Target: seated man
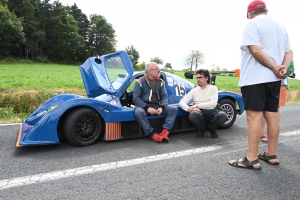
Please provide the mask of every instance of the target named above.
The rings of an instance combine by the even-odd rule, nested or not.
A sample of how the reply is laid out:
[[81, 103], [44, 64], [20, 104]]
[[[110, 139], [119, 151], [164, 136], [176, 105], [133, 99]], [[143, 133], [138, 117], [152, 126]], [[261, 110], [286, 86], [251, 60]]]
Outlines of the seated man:
[[[159, 78], [160, 74], [160, 70], [156, 62], [151, 62], [146, 65], [145, 69], [146, 75], [140, 78], [136, 81], [133, 93], [133, 101], [135, 105], [135, 115], [139, 124], [143, 129], [144, 133], [150, 137], [156, 142], [169, 141], [168, 135], [170, 131], [173, 127], [178, 111], [176, 107], [168, 105], [168, 95], [166, 90], [165, 85], [163, 80]], [[163, 125], [161, 133], [158, 134], [154, 132], [147, 118], [147, 115], [160, 115], [162, 114], [166, 116], [165, 121]]]
[[[208, 129], [210, 133], [212, 138], [218, 138], [216, 131], [219, 124], [219, 110], [216, 108], [218, 100], [218, 90], [216, 86], [210, 84], [210, 75], [209, 71], [204, 69], [200, 69], [195, 72], [197, 80], [199, 86], [194, 88], [179, 102], [179, 106], [184, 110], [190, 113], [189, 120], [196, 125], [199, 130], [197, 136], [200, 138], [204, 136], [206, 129]], [[188, 103], [191, 101], [195, 102], [193, 106], [188, 106]], [[224, 119], [223, 122], [224, 124]]]

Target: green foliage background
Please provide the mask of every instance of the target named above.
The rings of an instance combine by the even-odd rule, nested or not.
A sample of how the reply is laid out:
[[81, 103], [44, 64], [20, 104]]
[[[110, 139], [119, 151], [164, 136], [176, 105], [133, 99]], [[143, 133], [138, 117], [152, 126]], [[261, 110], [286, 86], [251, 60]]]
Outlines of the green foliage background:
[[88, 57], [98, 55], [104, 55], [110, 53], [115, 52], [116, 40], [116, 35], [113, 26], [107, 21], [105, 17], [97, 14], [93, 14], [87, 17], [76, 4], [64, 6], [60, 1], [40, 0], [0, 0], [0, 59], [9, 57], [22, 58], [46, 62], [52, 61], [58, 63], [81, 63]]

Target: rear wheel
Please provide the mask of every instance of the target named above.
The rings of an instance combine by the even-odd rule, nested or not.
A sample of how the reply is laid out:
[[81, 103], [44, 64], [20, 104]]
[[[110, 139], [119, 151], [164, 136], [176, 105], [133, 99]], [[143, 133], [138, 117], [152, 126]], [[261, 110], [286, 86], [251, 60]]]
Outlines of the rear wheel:
[[227, 115], [228, 119], [227, 121], [218, 127], [219, 128], [226, 129], [232, 126], [234, 123], [236, 119], [237, 113], [236, 107], [233, 101], [232, 101], [228, 99], [223, 99], [218, 102], [219, 103], [221, 108], [226, 115]]
[[103, 122], [101, 116], [97, 112], [92, 109], [88, 108], [81, 108], [71, 112], [66, 118], [64, 125], [64, 132], [65, 136], [70, 143], [77, 146], [86, 146], [94, 144], [101, 136], [103, 133]]

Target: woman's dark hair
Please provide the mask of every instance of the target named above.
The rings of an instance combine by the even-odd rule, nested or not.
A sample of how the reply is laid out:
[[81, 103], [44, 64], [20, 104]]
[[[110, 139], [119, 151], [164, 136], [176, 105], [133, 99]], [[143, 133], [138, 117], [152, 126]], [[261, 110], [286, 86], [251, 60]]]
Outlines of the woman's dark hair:
[[207, 83], [210, 84], [210, 72], [208, 70], [204, 69], [198, 69], [200, 70], [196, 70], [195, 75], [200, 74], [204, 76], [204, 77], [208, 77]]

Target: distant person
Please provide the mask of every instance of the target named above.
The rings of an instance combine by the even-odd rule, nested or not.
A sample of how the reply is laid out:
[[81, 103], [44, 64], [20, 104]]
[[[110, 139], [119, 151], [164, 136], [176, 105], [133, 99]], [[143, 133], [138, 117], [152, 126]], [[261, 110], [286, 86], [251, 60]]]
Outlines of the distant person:
[[[218, 134], [216, 132], [217, 128], [219, 124], [220, 115], [219, 114], [219, 110], [216, 108], [218, 100], [218, 90], [216, 86], [210, 84], [210, 74], [208, 70], [204, 69], [200, 69], [195, 72], [196, 76], [197, 82], [199, 86], [194, 88], [179, 102], [179, 106], [184, 110], [190, 113], [189, 119], [192, 123], [196, 125], [198, 130], [197, 137], [202, 138], [204, 135], [207, 128], [210, 133], [212, 138], [218, 138]], [[190, 106], [187, 104], [191, 101], [193, 101], [194, 105]], [[224, 112], [226, 119], [223, 123], [228, 120]]]
[[[139, 124], [142, 128], [144, 133], [150, 137], [156, 142], [169, 141], [168, 135], [173, 127], [178, 111], [176, 107], [168, 105], [168, 95], [166, 90], [164, 81], [160, 77], [160, 69], [156, 62], [151, 62], [146, 65], [145, 70], [145, 76], [141, 77], [136, 81], [133, 93], [133, 101], [135, 105], [135, 115]], [[162, 114], [166, 116], [166, 118], [160, 133], [155, 133], [149, 122], [147, 118], [148, 115], [160, 115]]]
[[[229, 164], [235, 167], [254, 169], [259, 170], [261, 167], [259, 159], [273, 165], [279, 165], [279, 161], [276, 154], [276, 149], [279, 132], [279, 116], [278, 112], [279, 96], [281, 81], [287, 77], [285, 74], [287, 67], [292, 63], [293, 55], [290, 45], [287, 32], [283, 26], [266, 15], [268, 11], [265, 3], [260, 0], [255, 0], [248, 5], [247, 16], [249, 20], [244, 30], [242, 39], [241, 52], [242, 58], [240, 72], [241, 74], [239, 84], [240, 85], [245, 108], [248, 126], [248, 142], [249, 148], [247, 156], [234, 160], [230, 160]], [[268, 128], [268, 146], [266, 151], [262, 154], [258, 154], [259, 145], [262, 131], [262, 121], [265, 117]]]

